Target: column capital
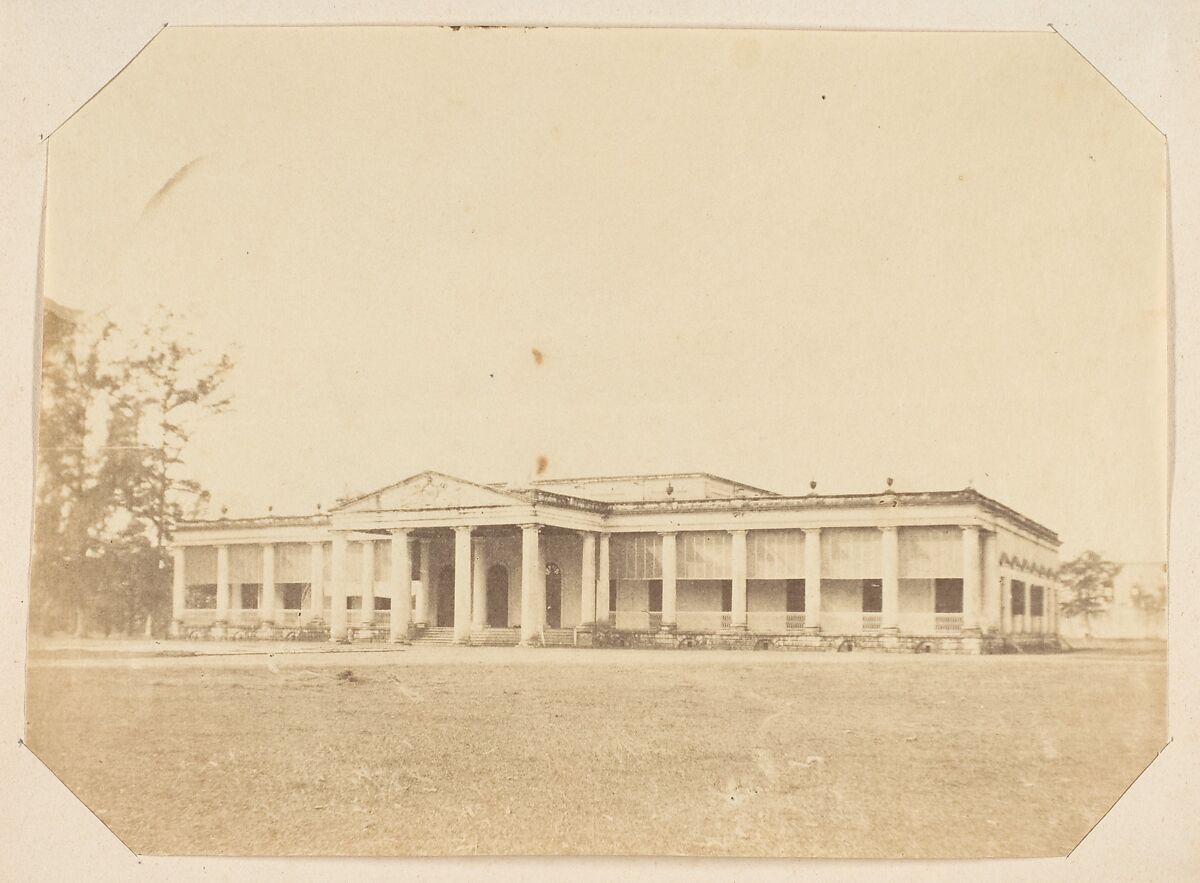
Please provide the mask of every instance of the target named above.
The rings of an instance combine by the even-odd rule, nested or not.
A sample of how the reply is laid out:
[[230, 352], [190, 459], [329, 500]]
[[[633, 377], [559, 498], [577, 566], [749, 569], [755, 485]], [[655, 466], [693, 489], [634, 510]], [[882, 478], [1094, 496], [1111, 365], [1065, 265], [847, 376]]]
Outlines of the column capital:
[[664, 537], [671, 536], [675, 536], [680, 532], [677, 530], [664, 530], [660, 531], [656, 531], [657, 535]]
[[979, 533], [982, 529], [980, 525], [974, 524], [963, 524], [959, 525], [960, 529], [965, 532], [974, 532]]
[[884, 533], [895, 532], [898, 530], [899, 525], [877, 525], [877, 529]]
[[394, 537], [397, 536], [409, 536], [412, 532], [413, 528], [409, 527], [398, 527], [389, 529], [389, 534]]
[[523, 531], [534, 531], [539, 532], [543, 529], [544, 525], [537, 523], [522, 523], [517, 526]]
[[270, 549], [272, 548], [277, 544], [273, 541], [262, 542], [261, 545], [263, 549]]
[[822, 531], [822, 527], [809, 527], [805, 528], [801, 528], [806, 536], [810, 535], [819, 537]]
[[474, 526], [470, 525], [456, 525], [453, 529], [457, 534], [465, 533], [469, 535], [474, 531]]

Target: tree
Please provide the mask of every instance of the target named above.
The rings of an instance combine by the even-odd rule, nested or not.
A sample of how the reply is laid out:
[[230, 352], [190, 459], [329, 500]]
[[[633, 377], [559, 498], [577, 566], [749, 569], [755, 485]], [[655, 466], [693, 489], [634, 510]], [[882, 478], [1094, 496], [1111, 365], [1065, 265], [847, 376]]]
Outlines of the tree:
[[[231, 400], [220, 392], [233, 363], [226, 353], [210, 361], [190, 342], [181, 317], [161, 307], [131, 336], [107, 322], [99, 336], [81, 326], [72, 330], [70, 347], [48, 340], [44, 357], [38, 492], [39, 517], [35, 545], [34, 590], [46, 610], [68, 604], [76, 609], [80, 632], [85, 609], [107, 631], [125, 632], [140, 622], [166, 622], [170, 596], [170, 576], [165, 548], [179, 519], [194, 515], [207, 501], [207, 492], [186, 472], [185, 451], [201, 418], [226, 410]], [[61, 616], [41, 617], [43, 626], [61, 625]]]
[[[164, 622], [169, 605], [169, 563], [164, 549], [177, 522], [196, 513], [208, 501], [208, 493], [187, 473], [185, 454], [195, 427], [203, 418], [225, 412], [232, 400], [221, 391], [234, 362], [227, 353], [210, 361], [193, 343], [180, 316], [160, 306], [143, 328], [121, 364], [121, 393], [114, 407], [112, 430], [116, 444], [111, 445], [105, 477], [112, 494], [119, 498], [132, 523], [122, 526], [121, 535], [130, 554], [150, 558], [134, 569], [144, 575], [127, 589], [127, 609], [131, 617], [148, 617]], [[138, 537], [150, 540], [145, 546]], [[145, 579], [152, 572], [157, 578]]]
[[47, 299], [44, 321], [40, 392], [31, 585], [31, 623], [43, 630], [67, 627], [81, 634], [86, 627], [85, 614], [94, 600], [100, 578], [99, 555], [103, 544], [97, 528], [103, 519], [103, 502], [97, 490], [98, 465], [94, 450], [88, 450], [94, 413], [113, 385], [113, 376], [105, 369], [103, 353], [116, 328], [109, 322], [86, 318]]
[[1082, 553], [1072, 561], [1064, 563], [1059, 569], [1059, 580], [1065, 589], [1066, 597], [1060, 606], [1062, 614], [1067, 617], [1084, 616], [1085, 634], [1090, 635], [1091, 617], [1107, 608], [1112, 599], [1113, 581], [1121, 569], [1121, 565], [1104, 559], [1096, 552], [1089, 550]]

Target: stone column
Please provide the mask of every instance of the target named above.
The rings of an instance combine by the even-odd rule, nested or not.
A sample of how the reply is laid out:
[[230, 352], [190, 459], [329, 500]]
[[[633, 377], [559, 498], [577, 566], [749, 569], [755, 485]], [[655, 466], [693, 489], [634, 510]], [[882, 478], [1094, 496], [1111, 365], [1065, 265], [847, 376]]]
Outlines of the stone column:
[[1002, 604], [999, 571], [998, 539], [995, 532], [987, 532], [983, 537], [982, 611], [979, 625], [986, 631], [997, 632], [1002, 628]]
[[217, 624], [226, 624], [229, 620], [230, 601], [231, 589], [229, 579], [229, 550], [227, 545], [218, 545], [217, 549], [216, 598], [216, 609], [215, 620]]
[[1007, 577], [1001, 576], [999, 580], [1000, 604], [1001, 604], [1000, 615], [1000, 630], [1002, 634], [1010, 634], [1012, 630], [1011, 589], [1011, 580]]
[[310, 544], [310, 592], [308, 618], [309, 622], [320, 622], [324, 616], [324, 542], [314, 542]]
[[581, 532], [581, 586], [580, 625], [590, 626], [594, 624], [597, 618], [596, 547], [595, 534], [591, 532]]
[[599, 544], [597, 574], [596, 579], [596, 617], [598, 622], [609, 623], [609, 610], [611, 605], [610, 590], [610, 535], [606, 532], [601, 532], [599, 536]]
[[391, 538], [391, 558], [392, 582], [389, 636], [392, 643], [407, 643], [409, 635], [410, 611], [412, 600], [411, 554], [408, 528], [392, 531]]
[[532, 524], [521, 525], [522, 535], [521, 580], [521, 618], [520, 639], [522, 644], [531, 644], [540, 632], [544, 621], [545, 609], [538, 596], [538, 570], [540, 562], [539, 545], [539, 537], [540, 525]]
[[1047, 606], [1045, 608], [1049, 625], [1048, 631], [1052, 634], [1057, 634], [1058, 618], [1057, 592], [1058, 592], [1057, 584], [1047, 588], [1048, 596]]
[[666, 630], [672, 630], [676, 627], [677, 619], [677, 534], [673, 532], [662, 532], [661, 536], [662, 550], [661, 560], [662, 568], [662, 600], [661, 629]]
[[748, 629], [747, 610], [747, 544], [746, 540], [747, 530], [730, 530], [731, 537], [731, 573], [732, 577], [731, 606], [731, 628], [743, 630]]
[[1028, 633], [1032, 632], [1031, 594], [1032, 582], [1028, 579], [1023, 580], [1024, 592], [1024, 609], [1022, 631]]
[[179, 545], [172, 549], [173, 567], [172, 599], [173, 615], [173, 622], [172, 627], [176, 636], [180, 634], [185, 614], [186, 602], [185, 549]]
[[239, 625], [241, 624], [242, 598], [242, 591], [243, 587], [242, 583], [229, 581], [229, 605], [228, 603], [230, 621]]
[[963, 578], [963, 630], [979, 630], [979, 615], [981, 604], [981, 591], [980, 528], [974, 525], [962, 526]]
[[360, 587], [361, 605], [359, 621], [362, 626], [369, 626], [374, 623], [375, 593], [374, 586], [375, 566], [374, 562], [375, 554], [375, 542], [371, 540], [365, 540], [360, 542], [362, 554], [360, 576]]
[[347, 587], [347, 562], [348, 540], [344, 534], [335, 534], [332, 543], [332, 571], [330, 633], [330, 642], [345, 642], [348, 636], [346, 603]]
[[470, 639], [471, 619], [471, 590], [472, 556], [471, 540], [472, 530], [471, 526], [459, 526], [454, 528], [455, 536], [454, 599], [454, 628], [453, 635], [455, 643], [468, 643]]
[[810, 528], [804, 530], [805, 536], [805, 628], [820, 629], [822, 568], [821, 528]]
[[265, 625], [274, 625], [276, 612], [275, 551], [275, 544], [268, 543], [262, 545], [262, 595], [259, 614], [260, 624]]
[[882, 593], [881, 628], [899, 631], [899, 556], [898, 529], [894, 526], [881, 527], [882, 537], [881, 547], [882, 553]]
[[480, 630], [486, 627], [487, 619], [487, 602], [486, 563], [482, 538], [476, 538], [474, 542], [472, 567], [473, 583], [472, 617], [471, 621], [473, 629]]
[[427, 627], [429, 620], [429, 608], [431, 581], [431, 554], [432, 542], [428, 539], [421, 539], [419, 543], [419, 583], [416, 593], [415, 618], [417, 626], [423, 628]]

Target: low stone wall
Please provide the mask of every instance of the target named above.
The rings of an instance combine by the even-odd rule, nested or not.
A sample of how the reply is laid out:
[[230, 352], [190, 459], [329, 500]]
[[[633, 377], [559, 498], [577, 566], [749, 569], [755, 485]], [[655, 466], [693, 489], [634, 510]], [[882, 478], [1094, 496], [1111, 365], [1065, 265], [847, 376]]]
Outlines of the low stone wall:
[[[886, 633], [858, 634], [830, 634], [813, 630], [771, 634], [734, 630], [720, 632], [640, 631], [601, 628], [581, 629], [575, 634], [570, 629], [546, 630], [544, 643], [535, 640], [533, 646], [663, 649], [774, 650], [837, 652], [868, 651], [894, 653], [936, 653], [966, 655], [1015, 653], [1054, 653], [1069, 649], [1057, 635], [1024, 634], [1006, 635], [945, 635], [927, 636]], [[297, 626], [195, 626], [172, 630], [172, 637], [193, 640], [267, 640], [320, 642], [329, 640], [329, 626], [319, 623]], [[348, 630], [348, 641], [355, 643], [381, 643], [391, 641], [388, 626], [351, 626]], [[472, 645], [487, 645], [487, 641], [473, 640]]]
[[880, 633], [874, 634], [832, 634], [813, 631], [770, 634], [735, 631], [708, 633], [669, 631], [620, 631], [602, 628], [591, 635], [591, 646], [656, 649], [768, 650], [839, 652], [867, 651], [897, 653], [936, 653], [966, 655], [1011, 652], [1056, 652], [1061, 649], [1056, 636], [1023, 636], [1019, 646], [1002, 637], [993, 635], [945, 635], [927, 636]]

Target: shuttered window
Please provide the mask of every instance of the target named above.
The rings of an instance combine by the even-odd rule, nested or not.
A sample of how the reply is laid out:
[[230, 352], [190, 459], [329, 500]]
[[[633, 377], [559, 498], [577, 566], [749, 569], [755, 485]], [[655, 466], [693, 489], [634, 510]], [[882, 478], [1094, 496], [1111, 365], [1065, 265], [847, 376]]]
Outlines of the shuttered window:
[[882, 576], [881, 544], [882, 536], [877, 528], [834, 528], [822, 530], [822, 576], [827, 579], [876, 579]]
[[614, 579], [644, 580], [649, 579], [662, 579], [661, 556], [661, 537], [657, 534], [614, 534], [610, 540], [611, 574]]
[[751, 579], [778, 579], [801, 578], [805, 575], [805, 536], [803, 530], [790, 529], [786, 530], [752, 530], [747, 533], [747, 576]]
[[732, 538], [727, 531], [695, 531], [693, 532], [682, 532], [677, 535], [678, 578], [683, 579], [727, 579], [732, 577], [732, 567], [731, 550]]
[[962, 531], [956, 527], [905, 527], [898, 530], [899, 559], [899, 578], [929, 579], [963, 577], [963, 554]]

